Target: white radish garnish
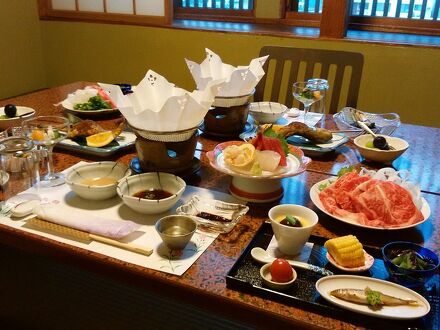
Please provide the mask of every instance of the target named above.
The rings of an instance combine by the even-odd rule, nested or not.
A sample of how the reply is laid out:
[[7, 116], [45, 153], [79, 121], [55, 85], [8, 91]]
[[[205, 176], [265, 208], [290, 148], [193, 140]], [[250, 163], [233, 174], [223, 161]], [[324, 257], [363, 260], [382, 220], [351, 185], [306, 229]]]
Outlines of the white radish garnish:
[[260, 166], [263, 171], [273, 171], [278, 167], [281, 157], [277, 152], [270, 150], [265, 150], [261, 151], [257, 151], [256, 158]]

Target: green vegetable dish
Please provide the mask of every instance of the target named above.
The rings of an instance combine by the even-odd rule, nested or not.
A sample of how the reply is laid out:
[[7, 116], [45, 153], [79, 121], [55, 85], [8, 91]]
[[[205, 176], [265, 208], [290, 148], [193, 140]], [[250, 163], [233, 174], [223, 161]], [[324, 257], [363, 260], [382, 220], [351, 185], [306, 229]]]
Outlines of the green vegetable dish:
[[97, 95], [90, 98], [89, 98], [88, 102], [84, 103], [79, 103], [74, 105], [74, 109], [77, 110], [93, 110], [110, 109], [113, 107], [100, 96], [98, 95]]
[[432, 268], [434, 266], [430, 262], [421, 256], [416, 252], [412, 250], [402, 250], [396, 257], [391, 260], [393, 264], [397, 266], [405, 269], [422, 270], [427, 270]]

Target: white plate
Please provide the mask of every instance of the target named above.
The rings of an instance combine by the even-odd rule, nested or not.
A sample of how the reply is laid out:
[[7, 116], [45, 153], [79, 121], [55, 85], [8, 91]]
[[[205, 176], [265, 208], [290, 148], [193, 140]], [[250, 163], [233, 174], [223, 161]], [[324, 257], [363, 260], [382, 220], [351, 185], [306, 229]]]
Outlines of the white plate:
[[227, 142], [221, 143], [215, 147], [215, 149], [207, 153], [211, 166], [221, 172], [233, 176], [254, 179], [276, 179], [294, 176], [299, 174], [305, 171], [308, 163], [311, 161], [309, 157], [304, 157], [302, 152], [297, 148], [290, 146], [290, 150], [298, 156], [291, 154], [287, 156], [287, 167], [278, 167], [274, 172], [265, 171], [259, 176], [252, 175], [249, 171], [236, 171], [226, 166], [222, 150], [230, 145], [239, 145], [246, 142], [240, 141], [231, 141]]
[[89, 110], [84, 110], [74, 109], [69, 106], [63, 105], [64, 109], [68, 112], [70, 112], [74, 114], [80, 114], [85, 115], [89, 114], [90, 115], [107, 114], [114, 113], [119, 111], [117, 108], [113, 109], [109, 109]]
[[364, 250], [365, 260], [365, 264], [362, 266], [350, 268], [339, 265], [333, 257], [327, 252], [326, 255], [327, 258], [330, 263], [337, 268], [346, 272], [350, 272], [354, 273], [358, 272], [362, 272], [366, 271], [371, 268], [374, 263], [374, 259], [375, 258], [370, 255]]
[[[413, 319], [422, 317], [430, 312], [430, 304], [426, 299], [417, 293], [409, 289], [394, 283], [378, 279], [352, 275], [334, 275], [321, 278], [317, 281], [315, 286], [317, 290], [324, 299], [342, 308], [363, 314], [381, 318], [394, 319]], [[349, 302], [332, 296], [328, 293], [334, 290], [346, 288], [364, 290], [367, 286], [371, 289], [395, 297], [406, 299], [412, 299], [419, 302], [420, 306], [385, 306], [378, 310], [372, 310], [367, 306]]]
[[331, 214], [326, 210], [319, 197], [319, 186], [323, 184], [330, 183], [336, 180], [336, 178], [329, 178], [331, 179], [326, 179], [319, 182], [313, 185], [310, 190], [310, 197], [315, 206], [323, 212], [331, 217], [344, 222], [357, 226], [365, 228], [380, 230], [399, 230], [414, 227], [421, 224], [426, 221], [429, 217], [431, 212], [429, 205], [426, 200], [422, 196], [422, 207], [420, 210], [424, 218], [422, 221], [414, 224], [404, 226], [387, 228], [382, 227], [378, 227], [363, 225], [355, 221], [355, 220]]

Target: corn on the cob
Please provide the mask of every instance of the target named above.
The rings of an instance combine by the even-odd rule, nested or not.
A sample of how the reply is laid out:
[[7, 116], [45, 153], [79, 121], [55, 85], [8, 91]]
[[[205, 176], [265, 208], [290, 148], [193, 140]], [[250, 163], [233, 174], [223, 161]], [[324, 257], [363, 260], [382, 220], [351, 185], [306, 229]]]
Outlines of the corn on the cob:
[[354, 235], [348, 235], [328, 240], [324, 245], [327, 249], [329, 253], [335, 260], [338, 264], [344, 267], [351, 268], [362, 266], [365, 264], [365, 257], [362, 244], [358, 240]]

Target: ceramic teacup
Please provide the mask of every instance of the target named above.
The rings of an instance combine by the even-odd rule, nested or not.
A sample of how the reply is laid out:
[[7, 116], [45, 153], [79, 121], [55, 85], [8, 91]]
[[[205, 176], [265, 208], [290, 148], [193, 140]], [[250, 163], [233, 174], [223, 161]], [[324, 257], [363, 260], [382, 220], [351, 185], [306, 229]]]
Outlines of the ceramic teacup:
[[[283, 254], [290, 255], [296, 255], [300, 253], [303, 247], [308, 240], [314, 227], [318, 222], [318, 216], [314, 211], [304, 206], [291, 204], [285, 204], [281, 205], [278, 205], [270, 209], [268, 215], [270, 219], [273, 232], [277, 241], [278, 248]], [[292, 227], [279, 223], [287, 215], [291, 215], [297, 217], [301, 220], [303, 227]]]

